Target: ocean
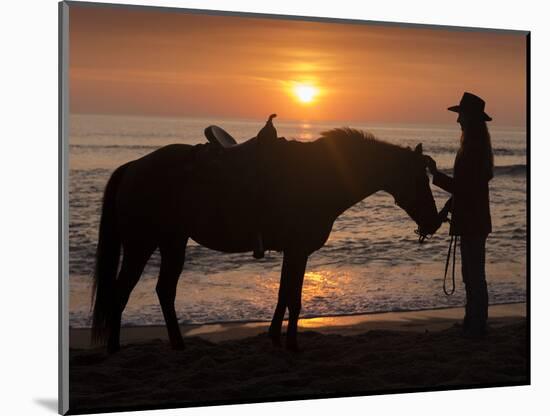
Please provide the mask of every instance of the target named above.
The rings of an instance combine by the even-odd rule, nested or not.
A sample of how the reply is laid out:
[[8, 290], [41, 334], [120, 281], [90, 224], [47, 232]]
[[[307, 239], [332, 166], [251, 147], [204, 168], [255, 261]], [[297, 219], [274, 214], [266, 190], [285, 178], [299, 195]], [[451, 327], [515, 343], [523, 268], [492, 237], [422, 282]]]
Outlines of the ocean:
[[[448, 297], [441, 290], [449, 237], [447, 223], [425, 244], [419, 245], [414, 231], [416, 225], [394, 202], [390, 195], [379, 192], [346, 211], [335, 223], [332, 234], [325, 246], [310, 257], [304, 282], [301, 317], [307, 317], [440, 308], [464, 305], [464, 294], [460, 271], [460, 256], [457, 252], [457, 289], [455, 295]], [[170, 143], [196, 144], [206, 142], [202, 131], [210, 124], [220, 125], [240, 141], [254, 137], [266, 120], [253, 120], [85, 115], [72, 115], [70, 121], [69, 160], [69, 233], [70, 327], [91, 327], [91, 285], [102, 195], [109, 176], [116, 167]], [[181, 324], [243, 321], [270, 321], [276, 303], [282, 254], [268, 251], [264, 260], [254, 260], [251, 253], [227, 254], [212, 251], [189, 241], [185, 266], [179, 282], [175, 307]], [[491, 304], [521, 302], [526, 300], [527, 222], [526, 135], [525, 129], [490, 125], [495, 159], [495, 177], [490, 183], [490, 191], [493, 231], [487, 242], [486, 270]], [[279, 136], [302, 141], [316, 140], [320, 132], [336, 127], [347, 126], [370, 131], [383, 140], [413, 147], [421, 141], [425, 152], [436, 160], [440, 169], [450, 172], [458, 146], [459, 124], [439, 125], [399, 125], [360, 123], [287, 122], [274, 119]], [[160, 258], [155, 252], [134, 291], [123, 316], [123, 325], [129, 326], [165, 324], [155, 290]], [[442, 207], [449, 195], [431, 185], [438, 208]]]

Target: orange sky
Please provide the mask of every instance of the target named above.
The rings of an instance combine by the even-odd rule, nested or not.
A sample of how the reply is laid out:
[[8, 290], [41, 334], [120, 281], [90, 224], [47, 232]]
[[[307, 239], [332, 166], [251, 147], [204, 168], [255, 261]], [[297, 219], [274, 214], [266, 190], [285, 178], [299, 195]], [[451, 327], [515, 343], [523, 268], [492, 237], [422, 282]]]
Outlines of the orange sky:
[[[486, 110], [499, 125], [521, 125], [525, 123], [526, 58], [525, 35], [519, 34], [457, 31], [279, 20], [109, 8], [78, 7], [73, 4], [70, 8], [70, 95], [71, 113], [85, 113], [264, 118], [273, 111], [286, 119], [421, 123], [446, 123], [457, 118], [445, 109], [458, 102], [463, 91], [468, 90], [482, 96], [487, 102]], [[318, 88], [319, 92], [311, 104], [300, 103], [291, 91], [295, 82], [305, 82]]]

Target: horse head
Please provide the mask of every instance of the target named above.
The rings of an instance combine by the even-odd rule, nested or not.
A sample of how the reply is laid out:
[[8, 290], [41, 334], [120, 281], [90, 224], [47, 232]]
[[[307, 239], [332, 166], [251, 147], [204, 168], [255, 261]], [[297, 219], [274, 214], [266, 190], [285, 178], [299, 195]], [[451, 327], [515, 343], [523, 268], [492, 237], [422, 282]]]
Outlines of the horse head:
[[422, 242], [427, 236], [435, 233], [441, 224], [429, 183], [429, 179], [426, 172], [426, 167], [424, 159], [422, 155], [422, 145], [420, 142], [413, 151], [411, 148], [406, 149], [404, 158], [401, 160], [392, 184], [390, 193], [394, 196], [396, 204], [404, 210], [418, 225], [419, 242]]

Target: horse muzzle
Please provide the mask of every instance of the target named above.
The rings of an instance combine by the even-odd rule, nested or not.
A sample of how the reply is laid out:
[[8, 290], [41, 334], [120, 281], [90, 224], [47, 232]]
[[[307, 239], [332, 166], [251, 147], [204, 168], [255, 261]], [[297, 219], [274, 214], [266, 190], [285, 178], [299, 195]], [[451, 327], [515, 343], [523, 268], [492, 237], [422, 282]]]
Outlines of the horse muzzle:
[[419, 227], [415, 232], [418, 236], [418, 243], [422, 243], [427, 239], [431, 238], [432, 235], [436, 233], [440, 226], [440, 224], [435, 224], [428, 227]]

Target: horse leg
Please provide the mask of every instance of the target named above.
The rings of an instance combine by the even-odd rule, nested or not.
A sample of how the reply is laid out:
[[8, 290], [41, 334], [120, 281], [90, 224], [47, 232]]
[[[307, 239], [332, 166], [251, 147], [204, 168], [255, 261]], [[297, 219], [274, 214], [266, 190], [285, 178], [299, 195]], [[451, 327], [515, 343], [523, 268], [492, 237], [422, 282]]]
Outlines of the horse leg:
[[147, 262], [154, 250], [154, 246], [148, 249], [135, 247], [130, 247], [124, 246], [124, 250], [121, 269], [117, 279], [114, 300], [112, 307], [111, 319], [107, 348], [109, 353], [114, 353], [120, 349], [120, 330], [122, 314], [129, 299], [130, 294], [137, 283]]
[[270, 325], [268, 333], [272, 341], [273, 345], [278, 347], [282, 344], [280, 340], [282, 324], [287, 306], [288, 278], [288, 261], [283, 260], [283, 264], [281, 274], [277, 305]]
[[284, 254], [277, 305], [270, 325], [269, 332], [273, 345], [280, 346], [281, 329], [285, 311], [288, 305], [289, 311], [289, 323], [287, 331], [287, 346], [291, 349], [297, 349], [296, 337], [297, 333], [297, 322], [301, 307], [301, 292], [304, 274], [308, 256], [286, 252]]
[[288, 262], [289, 281], [287, 289], [287, 298], [289, 314], [289, 318], [287, 330], [286, 348], [291, 351], [299, 351], [297, 340], [297, 332], [298, 320], [301, 309], [301, 299], [303, 282], [308, 256], [300, 254], [289, 254], [285, 253], [284, 258], [289, 257]]
[[182, 240], [174, 241], [160, 246], [161, 258], [161, 262], [160, 273], [157, 285], [156, 290], [167, 327], [170, 343], [173, 349], [184, 349], [184, 342], [180, 330], [175, 309], [175, 303], [177, 284], [184, 265], [185, 257], [185, 252], [187, 241], [187, 237]]

